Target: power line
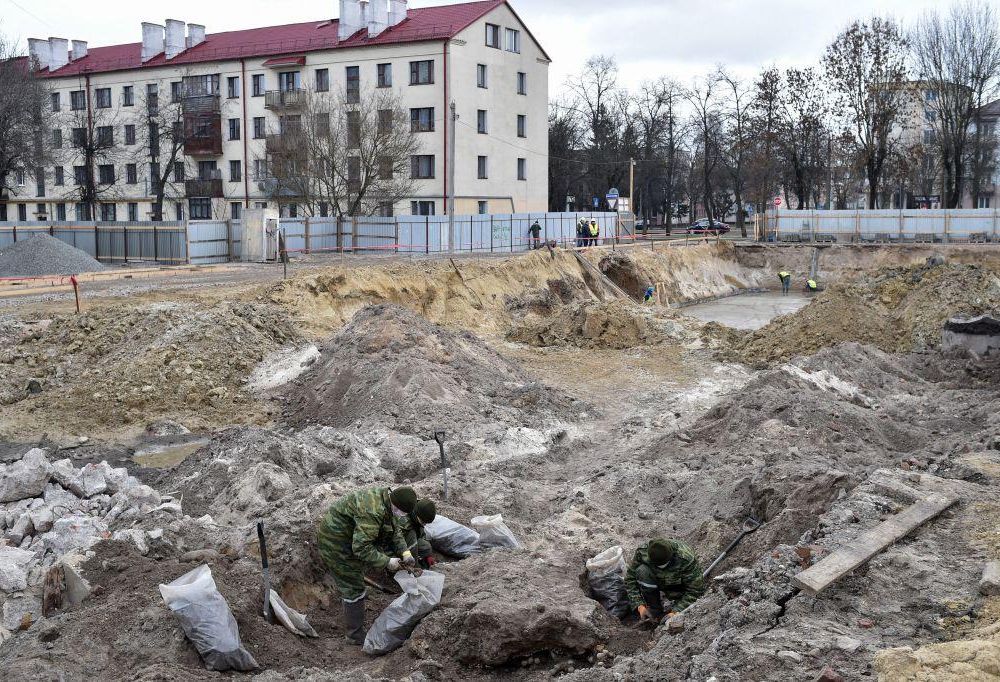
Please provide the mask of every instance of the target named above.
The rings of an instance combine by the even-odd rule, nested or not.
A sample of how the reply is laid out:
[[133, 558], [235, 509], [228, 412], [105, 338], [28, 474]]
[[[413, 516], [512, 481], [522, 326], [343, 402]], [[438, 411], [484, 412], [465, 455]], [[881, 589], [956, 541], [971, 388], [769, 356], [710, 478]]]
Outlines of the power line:
[[37, 15], [27, 9], [14, 0], [9, 0], [10, 4], [11, 4], [47, 27], [52, 28], [52, 25]]

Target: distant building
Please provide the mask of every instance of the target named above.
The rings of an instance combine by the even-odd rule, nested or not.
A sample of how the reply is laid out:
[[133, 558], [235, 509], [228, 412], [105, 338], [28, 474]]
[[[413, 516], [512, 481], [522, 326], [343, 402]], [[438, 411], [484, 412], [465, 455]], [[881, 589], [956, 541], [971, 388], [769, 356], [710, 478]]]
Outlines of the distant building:
[[[457, 213], [545, 211], [548, 197], [548, 56], [506, 0], [492, 0], [408, 10], [406, 0], [340, 0], [340, 19], [211, 34], [202, 26], [169, 19], [162, 25], [143, 23], [142, 42], [90, 49], [86, 42], [55, 38], [29, 40], [29, 54], [39, 75], [47, 80], [57, 123], [48, 144], [59, 151], [51, 167], [17, 171], [13, 193], [0, 199], [0, 220], [68, 219], [145, 220], [154, 212], [152, 180], [166, 161], [154, 153], [128, 159], [140, 126], [149, 126], [151, 109], [168, 101], [182, 104], [185, 146], [163, 206], [164, 219], [238, 217], [244, 207], [270, 203], [285, 215], [322, 214], [327, 207], [305, 204], [295, 196], [274, 197], [268, 171], [268, 136], [280, 134], [282, 122], [295, 115], [304, 91], [352, 92], [359, 89], [390, 88], [411, 115], [422, 148], [412, 160], [414, 195], [383, 209], [385, 213], [444, 214], [447, 196], [454, 190]], [[120, 162], [100, 164], [72, 153], [83, 120], [89, 120], [96, 133], [124, 151]], [[75, 187], [82, 174], [93, 173], [102, 190], [93, 217]], [[455, 188], [449, 187], [449, 144], [454, 135]], [[450, 122], [450, 102], [455, 102], [458, 126]]]

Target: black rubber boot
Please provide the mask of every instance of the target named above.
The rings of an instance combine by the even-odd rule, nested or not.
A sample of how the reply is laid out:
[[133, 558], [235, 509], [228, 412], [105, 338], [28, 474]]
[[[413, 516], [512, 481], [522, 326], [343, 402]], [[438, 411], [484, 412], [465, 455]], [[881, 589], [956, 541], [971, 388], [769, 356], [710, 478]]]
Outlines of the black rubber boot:
[[364, 644], [365, 639], [367, 632], [365, 626], [365, 597], [353, 602], [344, 602], [345, 624], [345, 638], [351, 644], [360, 646]]
[[663, 604], [661, 594], [659, 589], [640, 586], [640, 591], [653, 619], [657, 623], [663, 618], [664, 614]]

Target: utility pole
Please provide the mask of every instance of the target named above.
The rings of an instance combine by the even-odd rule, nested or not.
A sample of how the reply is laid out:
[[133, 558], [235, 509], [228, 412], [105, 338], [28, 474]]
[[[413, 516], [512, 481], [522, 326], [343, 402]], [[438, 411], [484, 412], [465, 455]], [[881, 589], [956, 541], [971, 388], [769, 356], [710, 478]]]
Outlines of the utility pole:
[[832, 154], [832, 135], [828, 132], [828, 179], [827, 188], [826, 209], [830, 211], [833, 207], [832, 193], [833, 191], [833, 177]]
[[629, 166], [629, 194], [630, 210], [634, 215], [636, 211], [636, 204], [634, 198], [634, 178], [635, 160], [630, 157]]
[[451, 125], [448, 154], [450, 158], [449, 169], [449, 194], [447, 198], [447, 209], [449, 221], [449, 229], [448, 233], [449, 245], [449, 251], [453, 251], [455, 247], [455, 177], [457, 124], [458, 118], [456, 110], [456, 105], [453, 100], [450, 104]]

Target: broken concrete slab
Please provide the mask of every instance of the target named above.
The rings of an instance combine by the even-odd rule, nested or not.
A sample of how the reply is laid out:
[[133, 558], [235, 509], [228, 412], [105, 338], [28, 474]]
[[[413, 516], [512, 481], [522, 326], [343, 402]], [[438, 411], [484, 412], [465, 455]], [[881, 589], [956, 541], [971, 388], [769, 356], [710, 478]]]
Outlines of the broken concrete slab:
[[817, 594], [828, 586], [867, 561], [926, 522], [936, 517], [957, 502], [957, 498], [934, 493], [866, 532], [793, 578], [793, 584], [811, 594]]
[[0, 465], [0, 503], [11, 502], [38, 497], [42, 495], [49, 480], [51, 469], [45, 451], [39, 448], [32, 448], [19, 461], [8, 465]]
[[985, 596], [1000, 596], [1000, 561], [993, 561], [986, 564], [979, 586], [980, 593]]
[[27, 589], [27, 567], [35, 558], [34, 553], [14, 547], [0, 544], [0, 591], [9, 593]]
[[949, 319], [945, 324], [942, 334], [942, 348], [947, 351], [956, 348], [963, 348], [979, 358], [1000, 350], [1000, 320], [989, 315], [980, 315], [968, 318], [958, 317]]
[[42, 540], [46, 549], [54, 552], [58, 555], [63, 555], [74, 549], [86, 550], [102, 539], [108, 538], [108, 526], [97, 518], [78, 513], [58, 519], [53, 525], [52, 530], [42, 535]]
[[42, 618], [42, 600], [33, 595], [19, 595], [8, 598], [3, 604], [0, 619], [0, 627], [13, 631], [28, 629], [33, 624]]
[[67, 603], [72, 606], [78, 605], [90, 596], [92, 590], [89, 582], [83, 576], [79, 566], [87, 559], [83, 554], [74, 553], [63, 558], [60, 563], [63, 573], [66, 591], [65, 596]]

